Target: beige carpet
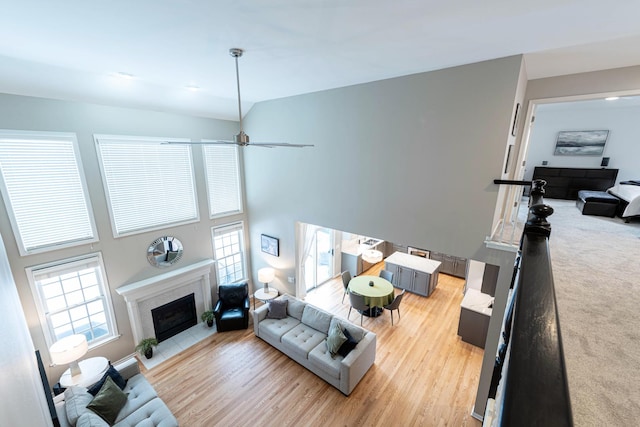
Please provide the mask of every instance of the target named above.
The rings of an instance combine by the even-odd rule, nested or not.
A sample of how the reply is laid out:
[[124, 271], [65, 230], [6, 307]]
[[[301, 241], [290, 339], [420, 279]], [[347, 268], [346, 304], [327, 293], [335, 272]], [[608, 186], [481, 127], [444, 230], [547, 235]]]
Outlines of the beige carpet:
[[573, 201], [545, 199], [556, 210], [549, 220], [552, 225], [550, 245], [556, 292], [575, 426], [633, 426], [640, 424], [640, 222], [624, 223], [621, 219], [581, 215]]

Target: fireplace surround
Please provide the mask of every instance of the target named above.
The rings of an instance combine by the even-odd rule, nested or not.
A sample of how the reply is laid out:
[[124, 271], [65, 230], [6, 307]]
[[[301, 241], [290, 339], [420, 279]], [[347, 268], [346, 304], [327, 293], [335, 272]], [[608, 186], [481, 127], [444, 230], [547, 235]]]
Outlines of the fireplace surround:
[[196, 322], [204, 311], [212, 307], [212, 292], [210, 280], [211, 267], [214, 260], [208, 259], [149, 278], [127, 284], [116, 289], [117, 293], [124, 297], [127, 306], [134, 344], [138, 343], [141, 339], [155, 336], [153, 321], [152, 310], [156, 308], [194, 293], [196, 316]]

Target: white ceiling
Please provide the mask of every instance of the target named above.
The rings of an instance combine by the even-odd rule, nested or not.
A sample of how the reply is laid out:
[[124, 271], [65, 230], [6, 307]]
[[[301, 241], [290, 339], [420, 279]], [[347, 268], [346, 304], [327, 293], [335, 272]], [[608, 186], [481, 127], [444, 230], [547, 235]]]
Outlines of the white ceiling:
[[[640, 64], [640, 0], [605, 2], [598, 0], [541, 0], [534, 2], [507, 0], [394, 0], [101, 0], [95, 1], [5, 0], [0, 11], [0, 92], [136, 107], [237, 120], [237, 108], [234, 63], [227, 50], [238, 46], [246, 51], [239, 64], [244, 113], [255, 102], [334, 88], [523, 53], [529, 79]], [[125, 81], [113, 75], [117, 72], [128, 72], [136, 77]], [[199, 85], [200, 91], [187, 91], [186, 85]]]

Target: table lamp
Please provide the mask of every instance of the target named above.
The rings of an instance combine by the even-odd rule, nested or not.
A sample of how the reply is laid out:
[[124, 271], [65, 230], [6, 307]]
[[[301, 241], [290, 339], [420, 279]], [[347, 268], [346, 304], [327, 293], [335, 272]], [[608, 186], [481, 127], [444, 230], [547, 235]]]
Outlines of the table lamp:
[[275, 278], [275, 271], [273, 268], [269, 267], [265, 267], [258, 270], [258, 281], [264, 283], [264, 293], [268, 293], [269, 289], [268, 284], [274, 280]]
[[76, 334], [74, 335], [68, 336], [57, 341], [49, 349], [52, 365], [59, 365], [70, 364], [70, 370], [71, 376], [73, 376], [81, 374], [81, 370], [77, 361], [88, 352], [88, 343], [85, 335], [81, 334]]

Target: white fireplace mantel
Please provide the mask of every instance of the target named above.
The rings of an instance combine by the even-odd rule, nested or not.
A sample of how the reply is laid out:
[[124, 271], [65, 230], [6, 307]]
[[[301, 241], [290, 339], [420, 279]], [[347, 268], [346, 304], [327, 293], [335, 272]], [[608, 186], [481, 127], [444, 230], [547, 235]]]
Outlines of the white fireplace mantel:
[[[124, 285], [116, 289], [117, 293], [125, 298], [133, 335], [134, 343], [138, 343], [142, 339], [149, 335], [149, 331], [145, 331], [144, 324], [149, 322], [146, 318], [151, 316], [150, 312], [140, 309], [142, 303], [145, 303], [154, 298], [162, 298], [162, 295], [184, 287], [194, 286], [198, 282], [203, 300], [198, 305], [206, 309], [210, 309], [212, 300], [210, 279], [211, 267], [213, 260], [208, 259], [149, 278]], [[159, 302], [158, 306], [163, 304]]]

